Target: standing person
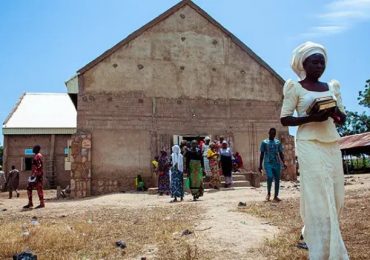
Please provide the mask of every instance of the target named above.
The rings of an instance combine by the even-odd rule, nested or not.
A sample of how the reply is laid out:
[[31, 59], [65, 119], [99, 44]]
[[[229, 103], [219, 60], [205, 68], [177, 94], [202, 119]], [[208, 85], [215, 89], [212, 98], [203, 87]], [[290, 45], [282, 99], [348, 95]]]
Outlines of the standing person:
[[184, 171], [183, 162], [183, 157], [181, 153], [180, 147], [177, 145], [172, 146], [171, 163], [172, 166], [170, 171], [171, 177], [171, 197], [174, 198], [171, 202], [177, 202], [177, 198], [180, 198], [182, 202], [183, 200], [184, 195], [183, 182], [183, 169]]
[[14, 165], [10, 168], [13, 169], [9, 172], [8, 177], [6, 182], [5, 187], [7, 187], [9, 192], [9, 199], [13, 198], [12, 197], [13, 191], [17, 192], [16, 193], [16, 196], [19, 197], [19, 193], [17, 189], [18, 189], [19, 183], [19, 170], [16, 169]]
[[226, 140], [223, 140], [222, 145], [219, 151], [220, 157], [220, 162], [222, 170], [222, 172], [225, 178], [225, 188], [227, 188], [231, 186], [232, 184], [232, 152], [230, 148], [229, 149], [228, 144]]
[[43, 191], [43, 160], [42, 162], [43, 157], [41, 153], [40, 154], [41, 146], [37, 145], [33, 147], [33, 149], [34, 157], [32, 161], [32, 172], [30, 178], [29, 176], [29, 180], [27, 188], [28, 200], [28, 204], [23, 207], [25, 209], [34, 207], [33, 206], [32, 195], [33, 188], [37, 190], [38, 198], [39, 196], [40, 205], [37, 206], [36, 209], [42, 208], [46, 207], [45, 206]]
[[158, 165], [158, 189], [159, 195], [163, 195], [164, 193], [169, 196], [170, 186], [170, 180], [169, 173], [170, 165], [166, 151], [162, 150], [159, 158]]
[[[300, 174], [301, 188], [300, 211], [302, 219], [305, 225], [303, 237], [309, 248], [309, 258], [313, 260], [320, 259], [335, 259], [342, 260], [349, 259], [348, 254], [341, 235], [339, 223], [339, 216], [344, 203], [344, 177], [340, 149], [337, 142], [340, 138], [334, 123], [343, 124], [346, 118], [342, 102], [339, 81], [333, 80], [328, 83], [319, 81], [326, 67], [327, 58], [326, 50], [322, 45], [311, 42], [307, 42], [297, 47], [294, 51], [291, 66], [300, 79], [299, 83], [288, 79], [283, 87], [284, 98], [281, 113], [281, 123], [285, 126], [298, 126], [296, 138]], [[306, 111], [316, 98], [330, 96], [336, 101], [337, 107], [331, 110], [326, 110], [308, 115]], [[297, 116], [292, 115], [297, 111]]]
[[209, 149], [210, 143], [210, 137], [206, 136], [204, 140], [205, 140], [205, 142], [202, 147], [203, 165], [204, 172], [208, 179], [211, 175], [211, 171], [208, 158], [207, 159], [207, 154]]
[[216, 144], [215, 143], [211, 143], [210, 145], [210, 149], [208, 149], [207, 156], [209, 162], [211, 174], [210, 182], [210, 186], [215, 189], [219, 189], [221, 185], [221, 181], [219, 165], [219, 157], [218, 148]]
[[6, 183], [6, 179], [4, 171], [2, 171], [2, 167], [0, 164], [0, 189], [1, 191], [5, 191], [6, 188], [5, 183]]
[[272, 127], [269, 131], [269, 138], [262, 141], [260, 147], [260, 164], [258, 169], [262, 174], [262, 166], [263, 164], [267, 177], [267, 192], [266, 201], [270, 201], [271, 196], [271, 192], [272, 182], [275, 181], [275, 190], [273, 202], [281, 202], [280, 198], [278, 197], [279, 193], [280, 183], [281, 163], [282, 161], [285, 169], [286, 167], [284, 162], [284, 158], [282, 145], [280, 141], [276, 137], [276, 129]]
[[243, 160], [241, 156], [237, 151], [235, 154], [235, 161], [237, 165], [237, 170], [242, 169], [244, 167]]
[[202, 154], [199, 148], [198, 149], [198, 144], [196, 140], [191, 141], [191, 148], [186, 154], [186, 167], [189, 179], [190, 179], [190, 188], [192, 196], [194, 201], [198, 199], [199, 197], [203, 196], [203, 182], [202, 161]]

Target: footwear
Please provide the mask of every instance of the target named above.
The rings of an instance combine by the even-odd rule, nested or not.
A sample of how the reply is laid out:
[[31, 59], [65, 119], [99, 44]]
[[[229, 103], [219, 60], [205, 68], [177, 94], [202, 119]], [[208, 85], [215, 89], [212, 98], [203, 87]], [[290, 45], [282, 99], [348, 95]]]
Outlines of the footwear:
[[43, 204], [41, 204], [36, 207], [34, 208], [37, 209], [44, 208], [46, 206]]
[[277, 197], [274, 197], [273, 201], [276, 202], [280, 202], [282, 200]]
[[270, 196], [272, 195], [269, 194], [267, 195], [265, 200], [268, 201], [270, 201]]
[[22, 207], [25, 209], [28, 209], [33, 207], [33, 204], [28, 204]]
[[305, 242], [298, 242], [297, 245], [298, 248], [308, 250], [308, 246], [307, 245]]

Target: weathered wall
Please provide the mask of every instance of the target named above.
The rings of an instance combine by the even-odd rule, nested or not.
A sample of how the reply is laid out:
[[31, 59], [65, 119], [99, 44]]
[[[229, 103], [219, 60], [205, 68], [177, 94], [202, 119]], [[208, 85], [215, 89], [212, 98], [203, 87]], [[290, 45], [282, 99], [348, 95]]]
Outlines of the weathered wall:
[[[135, 177], [139, 174], [145, 178], [146, 182], [150, 181], [151, 177], [150, 167], [151, 155], [150, 147], [151, 137], [148, 131], [136, 130], [114, 130], [116, 129], [104, 130], [100, 129], [94, 131], [92, 135], [93, 144], [92, 163], [92, 195], [101, 194], [109, 192], [116, 192], [131, 189], [134, 185]], [[111, 186], [111, 180], [117, 180], [117, 182], [111, 190], [107, 190], [107, 186]]]
[[187, 5], [123, 46], [79, 76], [78, 119], [78, 129], [90, 131], [92, 135], [92, 193], [104, 193], [102, 184], [104, 180], [118, 180], [117, 190], [133, 187], [133, 178], [139, 173], [150, 178], [150, 159], [163, 147], [169, 147], [173, 135], [221, 134], [233, 137], [235, 150], [240, 152], [248, 168], [255, 171], [258, 166], [258, 150], [260, 141], [266, 138], [269, 128], [276, 127], [279, 133], [287, 133], [288, 129], [280, 126], [279, 118], [282, 98], [282, 82], [271, 72], [233, 42], [232, 38]]
[[[48, 180], [47, 167], [51, 164], [48, 164], [51, 159], [50, 155], [52, 147], [51, 140], [52, 139], [51, 135], [5, 135], [6, 142], [5, 142], [7, 153], [7, 157], [4, 165], [6, 173], [10, 170], [12, 165], [13, 165], [20, 170], [20, 188], [26, 188], [27, 184], [27, 180], [31, 173], [31, 171], [25, 171], [24, 158], [25, 158], [24, 149], [31, 148], [38, 143], [41, 147], [41, 153], [43, 154], [44, 170], [44, 185], [48, 188]], [[64, 150], [67, 146], [67, 140], [70, 139], [70, 135], [55, 135], [54, 154], [55, 184], [64, 187], [70, 184], [70, 171], [64, 171]]]

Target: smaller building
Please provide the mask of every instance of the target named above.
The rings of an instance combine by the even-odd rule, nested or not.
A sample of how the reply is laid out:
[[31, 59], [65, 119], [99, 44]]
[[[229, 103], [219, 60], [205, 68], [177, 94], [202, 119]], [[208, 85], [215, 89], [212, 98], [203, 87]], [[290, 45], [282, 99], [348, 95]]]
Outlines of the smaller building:
[[346, 174], [361, 173], [366, 173], [370, 172], [370, 132], [366, 132], [364, 133], [351, 135], [342, 137], [338, 142], [342, 152], [343, 164], [344, 170]]
[[31, 165], [33, 156], [32, 147], [37, 144], [41, 146], [41, 152], [44, 156], [44, 183], [46, 187], [55, 187], [59, 185], [63, 187], [69, 185], [70, 181], [69, 143], [72, 135], [76, 132], [76, 123], [77, 113], [74, 105], [68, 94], [64, 93], [24, 93], [3, 124], [4, 146], [4, 152], [3, 156], [4, 164], [3, 170], [7, 174], [13, 164], [20, 172], [20, 187], [25, 188], [27, 183], [27, 179], [31, 172]]

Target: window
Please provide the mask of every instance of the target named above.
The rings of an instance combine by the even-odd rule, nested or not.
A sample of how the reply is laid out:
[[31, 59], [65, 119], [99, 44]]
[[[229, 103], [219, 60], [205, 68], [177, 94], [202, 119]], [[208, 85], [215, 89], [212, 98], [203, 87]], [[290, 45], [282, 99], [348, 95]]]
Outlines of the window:
[[25, 167], [24, 169], [25, 171], [29, 171], [32, 170], [32, 162], [33, 158], [31, 157], [25, 157], [24, 159], [24, 163]]

